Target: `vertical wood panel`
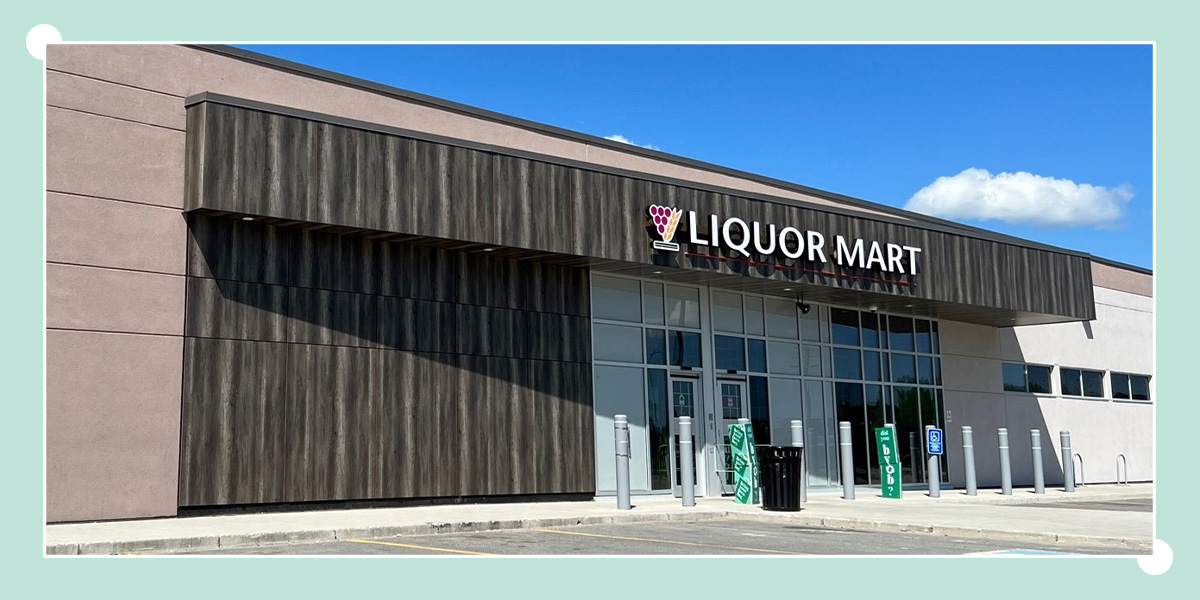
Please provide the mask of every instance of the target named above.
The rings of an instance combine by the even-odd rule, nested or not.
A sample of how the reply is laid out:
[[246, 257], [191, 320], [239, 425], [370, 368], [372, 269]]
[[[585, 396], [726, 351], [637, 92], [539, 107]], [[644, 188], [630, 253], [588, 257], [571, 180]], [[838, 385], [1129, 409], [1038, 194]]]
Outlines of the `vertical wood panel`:
[[[590, 353], [589, 294], [586, 270], [429, 248], [317, 231], [301, 231], [232, 219], [192, 215], [190, 233], [197, 258], [189, 264], [184, 440], [181, 462], [181, 502], [189, 506], [254, 503], [587, 492], [595, 485], [590, 460]], [[235, 279], [212, 279], [214, 273]]]

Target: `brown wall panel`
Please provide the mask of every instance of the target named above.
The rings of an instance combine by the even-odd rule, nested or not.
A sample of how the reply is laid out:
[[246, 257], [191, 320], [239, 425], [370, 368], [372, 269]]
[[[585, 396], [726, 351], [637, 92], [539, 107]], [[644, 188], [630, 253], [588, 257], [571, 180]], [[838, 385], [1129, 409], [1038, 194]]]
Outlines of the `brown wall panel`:
[[281, 502], [287, 498], [284, 486], [287, 462], [283, 453], [288, 424], [285, 403], [287, 345], [278, 343], [195, 338], [185, 340], [184, 403], [182, 429], [180, 495], [185, 504], [207, 505]]
[[[203, 111], [191, 143], [203, 149], [203, 177], [191, 182], [198, 189], [188, 207], [475, 243], [647, 265], [656, 265], [910, 298], [953, 305], [1084, 319], [1094, 317], [1088, 257], [1022, 246], [858, 215], [854, 216], [677, 183], [568, 165], [550, 157], [529, 158], [366, 130], [347, 125], [313, 121], [214, 102], [201, 102], [188, 110]], [[829, 262], [787, 261], [781, 264], [753, 264], [730, 250], [687, 244], [686, 222], [676, 236], [686, 252], [664, 255], [651, 248], [646, 208], [655, 202], [707, 214], [822, 232]], [[918, 275], [893, 274], [839, 266], [832, 259], [835, 236], [922, 247]], [[270, 167], [286, 155], [312, 162], [311, 174]]]
[[592, 492], [589, 295], [587, 270], [225, 218], [190, 215], [186, 376], [180, 501], [183, 506], [492, 495], [586, 493]]

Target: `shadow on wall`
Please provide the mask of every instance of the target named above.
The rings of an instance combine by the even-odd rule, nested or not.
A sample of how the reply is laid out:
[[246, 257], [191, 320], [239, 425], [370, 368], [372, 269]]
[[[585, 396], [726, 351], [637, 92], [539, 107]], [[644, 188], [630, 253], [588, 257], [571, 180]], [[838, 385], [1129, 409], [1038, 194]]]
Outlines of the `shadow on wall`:
[[[588, 270], [348, 235], [194, 215], [189, 218], [190, 250], [186, 336], [417, 353], [455, 368], [471, 369], [496, 359], [507, 359], [522, 364], [537, 361], [591, 365]], [[486, 373], [543, 392], [554, 391], [549, 380], [525, 381], [490, 368]]]
[[[1023, 356], [1009, 354], [1010, 360], [1001, 361], [991, 358], [965, 358], [943, 354], [944, 379], [974, 386], [974, 391], [946, 388], [947, 432], [951, 482], [957, 489], [965, 485], [965, 468], [962, 447], [962, 426], [971, 426], [978, 487], [1001, 487], [1000, 455], [998, 429], [1007, 428], [1012, 484], [1017, 487], [1034, 486], [1034, 472], [1031, 430], [1039, 430], [1044, 481], [1047, 486], [1061, 486], [1064, 480], [1057, 430], [1051, 431], [1037, 394], [1028, 392], [1004, 391], [1002, 362], [1024, 362]], [[983, 335], [993, 331], [994, 340], [976, 340], [998, 349], [1020, 349], [1014, 331], [1010, 328], [990, 328], [982, 326], [970, 326], [972, 335]], [[951, 373], [956, 367], [965, 372]], [[948, 343], [943, 339], [943, 352]]]
[[189, 241], [180, 504], [186, 506], [371, 499], [577, 493], [594, 491], [588, 270], [369, 238], [192, 214], [189, 218]]

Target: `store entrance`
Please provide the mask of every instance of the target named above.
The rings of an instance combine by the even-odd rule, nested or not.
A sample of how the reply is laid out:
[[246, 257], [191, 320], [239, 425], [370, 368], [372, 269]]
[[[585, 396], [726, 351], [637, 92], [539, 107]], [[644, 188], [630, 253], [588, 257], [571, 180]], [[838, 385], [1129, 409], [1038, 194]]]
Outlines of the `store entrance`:
[[716, 416], [717, 438], [722, 441], [718, 444], [718, 456], [717, 475], [720, 481], [722, 495], [733, 495], [735, 485], [731, 446], [729, 436], [729, 425], [737, 423], [740, 418], [749, 418], [748, 405], [748, 390], [746, 381], [738, 381], [718, 380], [718, 412]]
[[704, 426], [703, 419], [697, 417], [699, 413], [697, 407], [702, 406], [700, 378], [694, 377], [672, 376], [671, 381], [671, 402], [670, 437], [672, 441], [671, 460], [671, 471], [674, 475], [672, 483], [673, 496], [682, 497], [679, 445], [680, 437], [678, 426], [678, 418], [682, 416], [693, 417], [692, 436], [692, 448], [693, 452], [692, 471], [693, 490], [697, 491], [696, 495], [704, 495], [699, 490], [703, 489], [696, 474], [700, 464], [702, 441], [700, 433]]

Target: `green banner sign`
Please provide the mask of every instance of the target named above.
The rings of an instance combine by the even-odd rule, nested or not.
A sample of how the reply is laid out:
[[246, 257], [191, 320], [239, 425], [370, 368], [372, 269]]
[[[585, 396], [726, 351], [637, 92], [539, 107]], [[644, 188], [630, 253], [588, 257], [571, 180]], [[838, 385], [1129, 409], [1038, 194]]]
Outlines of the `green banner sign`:
[[758, 460], [751, 424], [729, 424], [729, 442], [731, 447], [732, 465], [735, 477], [734, 486], [735, 501], [742, 504], [757, 504], [759, 500], [759, 481]]
[[886, 498], [901, 498], [901, 483], [900, 460], [894, 427], [881, 427], [875, 429], [877, 444], [877, 454], [879, 458], [882, 495]]

